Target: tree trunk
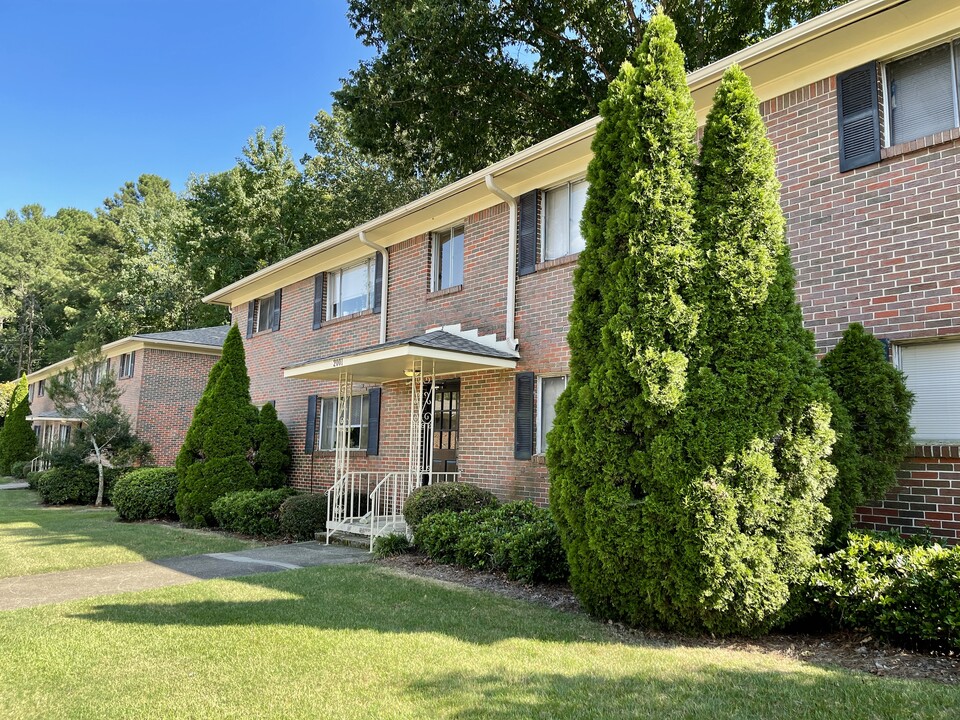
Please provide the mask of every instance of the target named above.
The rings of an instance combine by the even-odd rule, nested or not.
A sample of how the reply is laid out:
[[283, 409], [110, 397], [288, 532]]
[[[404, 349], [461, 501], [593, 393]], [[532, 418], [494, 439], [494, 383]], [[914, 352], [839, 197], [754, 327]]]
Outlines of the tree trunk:
[[98, 507], [102, 507], [103, 503], [105, 486], [103, 462], [101, 450], [95, 439], [92, 439], [93, 444], [97, 461], [98, 477], [98, 491], [95, 506]]

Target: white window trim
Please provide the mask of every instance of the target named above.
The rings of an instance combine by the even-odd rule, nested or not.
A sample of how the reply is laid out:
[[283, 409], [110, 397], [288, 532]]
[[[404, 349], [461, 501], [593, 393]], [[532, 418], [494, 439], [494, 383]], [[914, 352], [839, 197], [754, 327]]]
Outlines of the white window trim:
[[569, 192], [573, 184], [582, 182], [586, 182], [586, 175], [578, 175], [539, 191], [540, 221], [538, 230], [539, 232], [539, 257], [541, 261], [551, 261], [577, 254], [582, 251], [570, 252], [570, 239], [568, 235], [567, 240], [567, 252], [554, 258], [547, 258], [546, 233], [547, 220], [546, 211], [546, 197], [547, 193], [555, 191], [561, 188], [566, 187], [568, 191], [568, 209], [569, 207]]
[[546, 449], [542, 431], [543, 407], [543, 381], [547, 379], [564, 378], [564, 389], [566, 389], [569, 379], [569, 372], [562, 374], [546, 374], [537, 376], [537, 397], [536, 420], [536, 450], [535, 454], [541, 455], [545, 453]]
[[[463, 256], [461, 260], [465, 266], [466, 244], [466, 229], [467, 225], [465, 219], [463, 219], [433, 230], [429, 234], [430, 242], [431, 264], [431, 271], [430, 286], [431, 292], [437, 292], [450, 289], [452, 287], [457, 287], [457, 285], [450, 285], [444, 288], [439, 287], [440, 274], [439, 259], [439, 249], [438, 234], [450, 231], [459, 227], [463, 228], [464, 243]], [[460, 269], [462, 274], [463, 268]]]
[[882, 128], [883, 132], [882, 147], [890, 147], [894, 145], [891, 141], [893, 133], [892, 122], [892, 115], [889, 103], [889, 85], [887, 71], [888, 65], [945, 44], [949, 45], [951, 52], [951, 62], [952, 90], [954, 102], [954, 129], [960, 127], [960, 91], [957, 73], [958, 51], [956, 43], [960, 39], [960, 35], [952, 35], [913, 48], [880, 61], [881, 103], [883, 111], [883, 119]]
[[253, 334], [268, 332], [272, 330], [272, 316], [274, 308], [271, 307], [266, 327], [261, 328], [260, 323], [262, 316], [262, 310], [264, 301], [268, 301], [272, 303], [276, 295], [272, 294], [256, 299], [255, 304], [255, 318], [253, 330]]
[[[940, 338], [930, 337], [891, 343], [891, 361], [898, 370], [904, 373], [902, 351], [905, 347], [928, 346], [947, 344], [960, 344], [960, 338], [948, 336]], [[943, 437], [930, 437], [914, 434], [912, 438], [913, 442], [919, 445], [953, 445], [960, 442], [960, 437], [949, 437], [947, 433], [943, 433]]]
[[[315, 434], [316, 451], [321, 452], [336, 452], [335, 443], [336, 439], [334, 436], [334, 446], [327, 448], [323, 447], [324, 433], [324, 427], [323, 423], [324, 413], [323, 411], [326, 404], [332, 402], [335, 406], [338, 401], [337, 397], [329, 396], [331, 397], [319, 397], [319, 407], [317, 408], [318, 426], [318, 430]], [[358, 401], [369, 403], [369, 395], [365, 393], [351, 395], [351, 403]], [[365, 452], [367, 448], [365, 444], [355, 448], [348, 447], [347, 452]], [[369, 435], [369, 408], [368, 406], [367, 431]], [[362, 430], [363, 426], [361, 408], [361, 423], [358, 427]], [[334, 420], [336, 420], [336, 412], [334, 412]]]
[[[376, 279], [375, 256], [366, 258], [360, 261], [329, 270], [324, 272], [324, 291], [325, 295], [324, 302], [325, 306], [324, 311], [326, 321], [360, 313], [373, 308]], [[367, 266], [367, 305], [360, 310], [349, 313], [342, 313], [338, 315], [333, 315], [333, 298], [331, 290], [331, 276], [336, 274], [340, 275], [341, 281], [337, 286], [342, 289], [342, 273], [360, 266]]]

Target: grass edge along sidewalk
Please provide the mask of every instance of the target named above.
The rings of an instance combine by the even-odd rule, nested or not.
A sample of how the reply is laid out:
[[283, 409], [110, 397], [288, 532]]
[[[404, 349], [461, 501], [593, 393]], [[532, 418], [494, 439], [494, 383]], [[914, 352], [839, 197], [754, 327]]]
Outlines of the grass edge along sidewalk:
[[174, 525], [154, 522], [136, 523], [117, 522], [113, 508], [98, 509], [84, 506], [48, 507], [40, 505], [37, 494], [28, 490], [5, 490], [0, 493], [0, 578], [22, 576], [212, 552], [229, 552], [258, 546], [262, 544], [213, 532], [184, 529]]
[[960, 694], [956, 689], [930, 683], [893, 680], [813, 666], [776, 655], [676, 645], [629, 645], [619, 642], [610, 628], [583, 616], [408, 577], [371, 565], [322, 567], [194, 584], [0, 614], [0, 674], [0, 718], [120, 717], [215, 717], [314, 718], [335, 710], [338, 718], [625, 718], [629, 717], [746, 719], [769, 717], [823, 719], [954, 717]]

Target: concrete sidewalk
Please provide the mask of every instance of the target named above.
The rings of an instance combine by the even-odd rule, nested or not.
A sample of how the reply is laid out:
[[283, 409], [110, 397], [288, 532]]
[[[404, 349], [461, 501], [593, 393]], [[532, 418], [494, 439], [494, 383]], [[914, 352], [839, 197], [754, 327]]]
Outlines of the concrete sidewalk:
[[29, 486], [27, 482], [19, 481], [13, 482], [8, 482], [0, 484], [0, 490], [6, 490], [27, 489]]
[[172, 586], [212, 579], [229, 578], [267, 572], [276, 572], [307, 567], [364, 562], [370, 559], [370, 553], [356, 548], [307, 542], [298, 544], [277, 545], [228, 553], [215, 553], [74, 570], [47, 574], [0, 579], [0, 611], [11, 610], [86, 598]]

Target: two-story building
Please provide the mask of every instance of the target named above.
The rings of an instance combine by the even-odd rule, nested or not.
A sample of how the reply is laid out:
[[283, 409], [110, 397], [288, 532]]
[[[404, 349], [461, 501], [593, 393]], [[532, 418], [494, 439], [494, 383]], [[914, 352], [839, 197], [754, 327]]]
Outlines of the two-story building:
[[[295, 443], [294, 484], [305, 489], [336, 488], [334, 506], [347, 507], [350, 493], [371, 493], [374, 522], [397, 512], [401, 496], [420, 483], [458, 476], [507, 497], [546, 502], [549, 481], [542, 453], [567, 370], [567, 319], [572, 297], [572, 275], [583, 240], [579, 228], [596, 118], [232, 284], [206, 299], [229, 307], [245, 332], [254, 403], [274, 402]], [[799, 298], [821, 353], [833, 346], [851, 321], [890, 341], [891, 353], [915, 394], [916, 457], [903, 467], [902, 486], [859, 514], [864, 526], [917, 532], [921, 526], [952, 540], [960, 526], [960, 11], [955, 0], [856, 0], [688, 75], [701, 124], [725, 67], [737, 62], [752, 79], [776, 154]]]
[[[129, 416], [133, 431], [143, 440], [150, 443], [155, 460], [161, 466], [172, 465], [192, 419], [193, 411], [203, 392], [212, 366], [219, 358], [229, 325], [197, 329], [133, 335], [103, 346], [100, 350], [104, 360], [97, 372], [116, 374], [118, 386], [122, 393], [119, 402]], [[31, 413], [27, 419], [33, 425], [42, 449], [47, 450], [58, 444], [68, 442], [80, 422], [79, 418], [65, 417], [58, 412], [47, 393], [47, 384], [51, 378], [72, 368], [76, 359], [71, 357], [27, 375]]]

